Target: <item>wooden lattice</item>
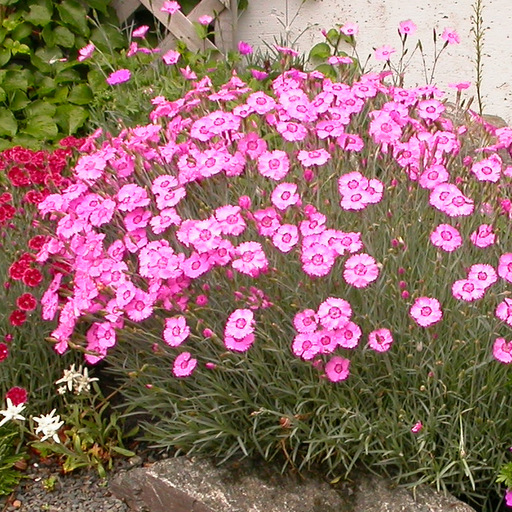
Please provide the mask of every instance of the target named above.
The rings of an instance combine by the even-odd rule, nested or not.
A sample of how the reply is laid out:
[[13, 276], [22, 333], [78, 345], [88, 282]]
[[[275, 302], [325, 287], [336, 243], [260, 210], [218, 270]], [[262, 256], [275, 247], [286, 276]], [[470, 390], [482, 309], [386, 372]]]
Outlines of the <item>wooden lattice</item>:
[[[201, 0], [189, 15], [185, 16], [180, 10], [171, 16], [161, 10], [165, 0], [114, 0], [112, 4], [116, 11], [120, 22], [125, 23], [142, 4], [166, 29], [169, 33], [159, 46], [163, 52], [174, 47], [176, 40], [183, 40], [191, 51], [201, 51], [207, 49], [217, 49], [224, 51], [233, 48], [234, 41], [233, 14], [236, 19], [236, 13], [232, 13], [226, 5], [230, 5], [230, 0]], [[203, 15], [212, 16], [216, 22], [215, 31], [216, 35], [215, 44], [208, 40], [203, 40], [199, 38], [193, 25]]]

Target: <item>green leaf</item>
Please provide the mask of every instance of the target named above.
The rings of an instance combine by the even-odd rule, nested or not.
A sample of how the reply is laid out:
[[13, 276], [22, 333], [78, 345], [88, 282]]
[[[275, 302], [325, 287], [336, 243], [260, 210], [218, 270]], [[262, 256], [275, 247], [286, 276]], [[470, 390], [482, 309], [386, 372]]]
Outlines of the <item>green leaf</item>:
[[336, 72], [332, 66], [328, 64], [322, 64], [314, 68], [318, 71], [319, 71], [327, 77], [333, 79], [336, 77]]
[[57, 5], [57, 9], [59, 13], [62, 22], [69, 25], [77, 30], [79, 34], [83, 35], [85, 37], [89, 37], [90, 31], [87, 21], [87, 11], [80, 3], [74, 0], [64, 0], [62, 3]]
[[56, 44], [62, 47], [68, 48], [72, 48], [75, 43], [75, 37], [70, 30], [63, 26], [59, 26], [54, 29], [55, 44]]
[[12, 111], [18, 111], [24, 109], [30, 102], [25, 92], [21, 90], [16, 90], [13, 96], [10, 101], [9, 106]]
[[7, 97], [4, 89], [0, 87], [0, 101], [3, 102], [6, 100], [6, 96]]
[[17, 133], [18, 125], [16, 120], [13, 115], [11, 111], [4, 108], [0, 108], [0, 137], [7, 136], [12, 137]]
[[15, 41], [12, 46], [10, 50], [13, 56], [20, 53], [21, 54], [29, 54], [32, 52], [31, 51], [28, 45], [20, 43], [19, 41]]
[[41, 145], [41, 141], [31, 136], [22, 133], [18, 133], [11, 141], [13, 146], [21, 146], [26, 148], [35, 149], [39, 149]]
[[56, 119], [63, 132], [69, 135], [75, 134], [79, 128], [83, 126], [89, 115], [87, 110], [82, 107], [67, 104], [57, 107]]
[[93, 95], [91, 89], [87, 85], [83, 84], [79, 84], [72, 88], [68, 97], [68, 102], [78, 105], [85, 105], [90, 103], [93, 99]]
[[120, 30], [116, 27], [109, 25], [103, 25], [99, 28], [96, 28], [92, 30], [90, 38], [91, 42], [94, 43], [97, 48], [103, 52], [108, 52], [112, 49], [126, 48], [127, 44], [126, 39]]
[[24, 134], [27, 134], [41, 140], [52, 139], [56, 137], [58, 133], [58, 129], [57, 125], [55, 121], [52, 117], [44, 115], [32, 117], [23, 131]]
[[4, 27], [0, 28], [0, 43], [2, 43], [5, 39], [8, 32]]
[[315, 58], [323, 60], [327, 59], [331, 54], [331, 50], [328, 44], [324, 42], [315, 45], [310, 51], [309, 55], [309, 59], [313, 59]]
[[67, 97], [69, 93], [69, 91], [68, 87], [64, 86], [59, 86], [56, 90], [55, 94], [52, 101], [54, 103], [62, 103], [67, 101]]
[[88, 0], [87, 5], [91, 8], [96, 10], [102, 13], [103, 14], [107, 15], [108, 9], [108, 5], [110, 2], [110, 0]]
[[79, 73], [75, 70], [71, 69], [68, 69], [61, 72], [59, 72], [55, 78], [57, 84], [72, 82], [79, 82], [81, 81], [81, 77]]
[[30, 23], [25, 23], [27, 22], [19, 24], [12, 33], [12, 36], [15, 40], [20, 41], [28, 37], [32, 34], [34, 28], [32, 24]]
[[113, 452], [117, 453], [126, 457], [132, 457], [136, 455], [135, 452], [131, 451], [127, 449], [122, 448], [118, 446], [112, 446], [111, 449]]
[[4, 88], [8, 93], [19, 89], [26, 91], [31, 83], [32, 81], [32, 76], [30, 71], [25, 69], [26, 70], [8, 70], [4, 79], [3, 84]]
[[13, 5], [19, 2], [21, 0], [0, 0], [0, 5], [9, 6], [9, 5]]
[[47, 76], [37, 81], [38, 85], [37, 94], [38, 97], [43, 97], [48, 95], [54, 92], [57, 86], [54, 79]]
[[29, 12], [25, 15], [25, 20], [35, 25], [40, 26], [46, 26], [52, 19], [53, 10], [51, 1], [40, 0], [31, 4]]
[[87, 79], [88, 83], [94, 94], [96, 94], [101, 91], [109, 87], [105, 79], [105, 75], [97, 69], [91, 69], [87, 75]]
[[0, 67], [1, 67], [8, 63], [11, 57], [11, 53], [10, 50], [4, 48], [0, 48]]
[[41, 32], [41, 37], [48, 47], [52, 47], [56, 46], [56, 40], [54, 33], [54, 29], [53, 24], [47, 24], [43, 29]]
[[57, 108], [55, 105], [51, 104], [46, 101], [42, 100], [37, 100], [31, 102], [25, 109], [25, 115], [27, 119], [39, 116], [47, 116], [52, 117], [55, 115]]
[[45, 47], [37, 49], [35, 53], [31, 58], [31, 62], [41, 73], [45, 74], [49, 74], [55, 70], [55, 65], [63, 56], [61, 49], [57, 47], [51, 48]]

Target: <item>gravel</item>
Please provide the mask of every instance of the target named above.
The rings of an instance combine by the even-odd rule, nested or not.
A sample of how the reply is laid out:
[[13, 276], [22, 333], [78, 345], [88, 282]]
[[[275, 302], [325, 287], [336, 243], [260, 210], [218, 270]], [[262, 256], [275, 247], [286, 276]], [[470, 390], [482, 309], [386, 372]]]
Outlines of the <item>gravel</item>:
[[129, 508], [124, 503], [113, 496], [108, 489], [109, 478], [119, 469], [142, 463], [141, 458], [135, 458], [135, 463], [131, 464], [126, 460], [118, 462], [112, 472], [108, 474], [106, 479], [102, 479], [95, 470], [77, 471], [70, 474], [61, 474], [59, 466], [52, 464], [47, 466], [39, 462], [33, 462], [28, 465], [23, 478], [18, 488], [11, 496], [0, 498], [0, 511], [5, 512], [11, 512], [15, 511], [30, 512], [128, 512]]

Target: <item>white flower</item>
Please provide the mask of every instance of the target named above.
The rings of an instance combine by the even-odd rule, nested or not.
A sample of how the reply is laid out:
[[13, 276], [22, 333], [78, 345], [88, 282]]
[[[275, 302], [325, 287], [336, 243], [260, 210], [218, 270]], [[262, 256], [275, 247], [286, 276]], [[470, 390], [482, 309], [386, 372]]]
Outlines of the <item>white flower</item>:
[[81, 364], [76, 371], [74, 363], [68, 370], [64, 370], [63, 377], [55, 382], [55, 384], [61, 384], [65, 385], [59, 388], [59, 394], [63, 394], [65, 391], [66, 385], [68, 390], [73, 392], [78, 395], [90, 391], [90, 383], [99, 379], [97, 378], [89, 378], [88, 373], [88, 368], [83, 368]]
[[4, 410], [0, 410], [0, 414], [5, 417], [0, 421], [0, 427], [6, 423], [10, 420], [20, 420], [22, 421], [26, 419], [20, 413], [25, 407], [24, 403], [14, 406], [10, 398], [7, 398], [6, 403], [7, 401], [7, 408]]
[[33, 420], [37, 422], [38, 426], [35, 430], [35, 434], [44, 434], [40, 441], [44, 441], [50, 438], [52, 438], [56, 443], [60, 443], [60, 440], [58, 436], [58, 431], [62, 426], [65, 422], [60, 420], [60, 415], [54, 416], [56, 409], [53, 409], [50, 414], [44, 415], [39, 416], [41, 417], [33, 417]]
[[73, 390], [73, 386], [75, 378], [77, 373], [75, 369], [75, 365], [73, 363], [68, 371], [65, 369], [63, 373], [63, 377], [55, 382], [55, 384], [62, 384], [67, 385], [68, 390], [71, 391]]

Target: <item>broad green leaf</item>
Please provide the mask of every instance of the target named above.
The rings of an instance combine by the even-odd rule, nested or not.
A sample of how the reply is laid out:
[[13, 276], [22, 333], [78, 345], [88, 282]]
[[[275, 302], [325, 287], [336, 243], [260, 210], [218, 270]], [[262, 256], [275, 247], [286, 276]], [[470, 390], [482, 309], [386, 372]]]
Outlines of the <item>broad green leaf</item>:
[[67, 104], [58, 107], [55, 117], [63, 132], [69, 135], [75, 134], [77, 130], [83, 126], [89, 115], [87, 110], [85, 108], [73, 105]]
[[0, 43], [2, 43], [4, 41], [6, 36], [8, 32], [4, 27], [0, 28]]
[[90, 87], [95, 94], [102, 90], [103, 90], [109, 87], [106, 82], [105, 75], [97, 69], [92, 69], [88, 72], [87, 77], [88, 83]]
[[28, 45], [20, 43], [19, 41], [15, 41], [10, 50], [13, 56], [17, 54], [29, 54], [32, 52], [31, 51]]
[[336, 76], [336, 72], [332, 66], [328, 64], [322, 64], [314, 68], [318, 71], [319, 71], [327, 77], [334, 79]]
[[61, 49], [57, 47], [52, 48], [44, 47], [36, 50], [35, 54], [31, 57], [31, 61], [34, 66], [40, 71], [44, 74], [49, 74], [55, 70], [55, 64], [59, 59], [63, 58], [63, 55]]
[[98, 11], [106, 15], [108, 11], [108, 5], [110, 2], [110, 0], [88, 0], [87, 3], [89, 7]]
[[55, 105], [51, 104], [46, 101], [42, 100], [33, 101], [26, 107], [24, 112], [27, 119], [29, 119], [38, 116], [47, 116], [52, 117], [55, 115], [57, 108]]
[[85, 105], [90, 103], [93, 99], [93, 94], [90, 88], [85, 84], [80, 84], [73, 87], [70, 92], [68, 98], [68, 102], [78, 105]]
[[0, 137], [6, 136], [13, 137], [17, 133], [18, 125], [16, 120], [13, 115], [11, 111], [5, 108], [0, 108]]
[[27, 22], [19, 24], [13, 31], [12, 34], [13, 39], [17, 40], [15, 41], [20, 41], [28, 37], [32, 34], [34, 28], [32, 24], [30, 23], [25, 23]]
[[29, 12], [25, 15], [25, 20], [35, 25], [40, 26], [46, 26], [52, 20], [52, 16], [53, 12], [52, 3], [44, 0], [38, 1], [31, 4]]
[[32, 76], [30, 71], [25, 69], [26, 70], [8, 70], [3, 81], [3, 87], [8, 93], [19, 89], [25, 91], [27, 90], [32, 81]]
[[88, 37], [90, 32], [87, 21], [87, 11], [80, 3], [74, 0], [64, 0], [62, 3], [57, 5], [58, 12], [63, 23], [67, 24], [75, 28], [79, 33], [85, 37]]
[[7, 97], [6, 93], [4, 89], [0, 87], [0, 102], [4, 102], [5, 101]]
[[0, 0], [0, 5], [9, 6], [9, 5], [13, 5], [19, 2], [21, 0]]
[[39, 149], [41, 145], [41, 141], [27, 134], [19, 133], [11, 140], [12, 146], [20, 146], [31, 149]]
[[55, 121], [52, 117], [44, 115], [36, 116], [30, 119], [22, 133], [30, 135], [38, 139], [43, 140], [52, 139], [56, 137], [58, 133], [58, 129], [57, 125]]
[[18, 111], [24, 109], [30, 102], [25, 92], [21, 90], [14, 91], [14, 93], [11, 99], [10, 98], [9, 106], [12, 111]]
[[63, 103], [67, 101], [67, 97], [69, 93], [69, 88], [61, 85], [57, 87], [56, 91], [52, 99], [48, 99], [53, 103]]
[[54, 41], [56, 45], [67, 48], [73, 48], [75, 41], [75, 37], [70, 30], [63, 26], [57, 26], [54, 31]]
[[0, 151], [4, 151], [6, 149], [15, 145], [16, 144], [12, 144], [9, 140], [4, 138], [0, 138]]
[[63, 71], [58, 73], [55, 78], [57, 84], [65, 83], [70, 82], [79, 82], [81, 81], [81, 77], [79, 73], [75, 70], [71, 69], [67, 69]]
[[56, 44], [53, 24], [50, 23], [45, 26], [41, 32], [41, 37], [48, 47], [54, 47]]
[[54, 79], [50, 77], [45, 77], [37, 81], [38, 86], [37, 89], [37, 96], [40, 98], [48, 95], [54, 92], [57, 86]]
[[326, 43], [322, 42], [315, 45], [310, 51], [309, 55], [309, 59], [313, 59], [315, 58], [324, 60], [328, 58], [331, 54], [330, 46]]
[[0, 48], [0, 67], [1, 67], [8, 63], [11, 57], [11, 53], [10, 50], [4, 48]]
[[100, 28], [96, 28], [92, 30], [90, 38], [91, 42], [94, 43], [97, 48], [104, 52], [109, 52], [110, 50], [124, 48], [127, 46], [127, 41], [120, 29], [116, 27], [107, 24], [103, 24]]

